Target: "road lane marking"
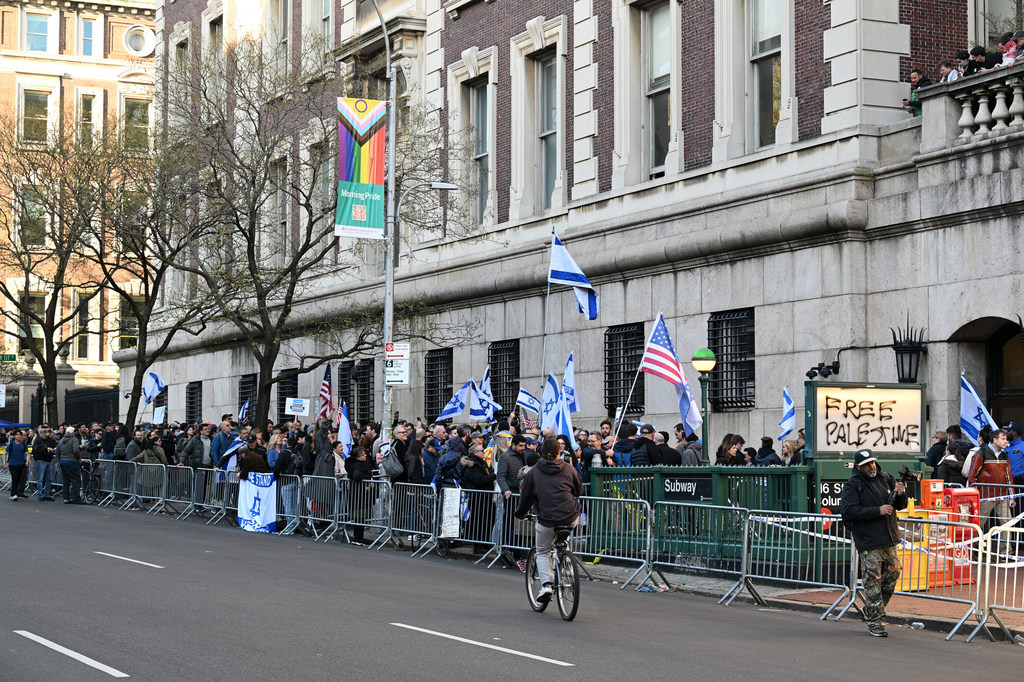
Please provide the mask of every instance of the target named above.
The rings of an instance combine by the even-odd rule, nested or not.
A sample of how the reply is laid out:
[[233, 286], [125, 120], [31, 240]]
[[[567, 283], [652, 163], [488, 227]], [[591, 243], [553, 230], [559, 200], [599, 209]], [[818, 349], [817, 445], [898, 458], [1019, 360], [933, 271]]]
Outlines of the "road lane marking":
[[574, 667], [574, 664], [544, 657], [537, 655], [519, 651], [486, 643], [479, 642], [472, 640], [452, 635], [430, 630], [400, 623], [390, 623], [391, 625], [464, 643], [511, 654], [557, 665], [565, 667]]
[[14, 633], [36, 642], [57, 652], [65, 655], [116, 678], [127, 678], [131, 676], [99, 662], [82, 654], [73, 651], [51, 641], [27, 631], [21, 630], [15, 630]]
[[163, 569], [164, 567], [158, 565], [137, 560], [121, 556], [99, 551], [93, 552], [96, 554], [126, 561], [142, 565], [159, 569]]

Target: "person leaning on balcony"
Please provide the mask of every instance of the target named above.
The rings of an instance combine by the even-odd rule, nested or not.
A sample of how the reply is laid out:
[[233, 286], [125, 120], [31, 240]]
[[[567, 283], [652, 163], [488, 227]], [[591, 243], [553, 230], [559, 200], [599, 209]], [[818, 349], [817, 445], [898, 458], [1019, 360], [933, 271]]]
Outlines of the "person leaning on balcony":
[[969, 69], [965, 69], [964, 75], [970, 75], [974, 73], [984, 72], [996, 68], [1002, 64], [1002, 52], [986, 52], [985, 48], [979, 45], [970, 50], [970, 57], [974, 66], [969, 65]]
[[954, 81], [960, 77], [960, 73], [955, 63], [951, 60], [944, 60], [938, 64], [938, 70], [941, 76], [939, 83], [946, 83]]
[[911, 88], [910, 97], [902, 100], [903, 108], [915, 116], [920, 116], [921, 112], [921, 104], [917, 97], [917, 91], [921, 88], [933, 85], [928, 77], [924, 75], [923, 71], [919, 68], [913, 68], [910, 74]]

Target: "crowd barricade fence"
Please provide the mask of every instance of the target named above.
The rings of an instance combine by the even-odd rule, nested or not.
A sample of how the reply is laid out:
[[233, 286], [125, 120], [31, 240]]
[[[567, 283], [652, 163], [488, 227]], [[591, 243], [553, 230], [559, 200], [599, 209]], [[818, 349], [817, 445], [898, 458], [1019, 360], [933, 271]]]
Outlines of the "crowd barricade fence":
[[[984, 530], [1000, 526], [1013, 526], [1024, 517], [1021, 513], [1024, 509], [1024, 485], [1019, 485], [984, 483], [976, 483], [974, 487], [978, 489], [980, 496], [980, 524]], [[968, 518], [959, 518], [955, 520], [970, 522]]]
[[340, 493], [340, 488], [338, 479], [334, 477], [310, 476], [302, 476], [302, 492], [300, 498], [299, 512], [300, 521], [307, 525], [316, 541], [328, 541], [339, 531], [338, 512]]
[[237, 509], [239, 490], [239, 474], [235, 471], [226, 472], [218, 470], [213, 478], [218, 489], [220, 505], [213, 517], [208, 521], [206, 525], [215, 525], [224, 520], [234, 520], [237, 524]]
[[1017, 554], [1024, 546], [1024, 527], [998, 526], [987, 531], [982, 543], [982, 560], [983, 575], [979, 580], [979, 600], [980, 617], [979, 622], [966, 641], [970, 642], [980, 631], [984, 631], [990, 639], [995, 639], [987, 625], [990, 619], [995, 620], [1008, 641], [1013, 641], [1013, 634], [1000, 617], [998, 611], [1024, 613], [1024, 560]]
[[521, 498], [519, 493], [514, 493], [507, 499], [502, 495], [500, 500], [499, 511], [496, 517], [497, 536], [501, 551], [488, 565], [488, 569], [501, 559], [501, 555], [509, 550], [517, 551], [525, 558], [526, 553], [535, 546], [535, 538], [536, 534], [534, 522], [530, 519], [521, 520], [514, 517], [514, 513], [518, 506]]
[[755, 586], [755, 580], [799, 585], [836, 588], [842, 592], [819, 618], [825, 620], [844, 599], [852, 596], [851, 583], [856, 567], [856, 560], [852, 542], [839, 520], [834, 515], [756, 510], [751, 510], [746, 515], [741, 577], [719, 602], [729, 605], [745, 588], [759, 605], [768, 605]]
[[437, 539], [441, 540], [463, 542], [473, 544], [473, 554], [479, 557], [473, 564], [479, 564], [492, 554], [500, 555], [500, 545], [492, 538], [497, 512], [497, 492], [445, 487], [439, 496]]
[[10, 488], [12, 482], [11, 477], [9, 470], [5, 469], [5, 470], [0, 471], [0, 492], [4, 492]]
[[[193, 513], [195, 506], [194, 500], [195, 494], [195, 473], [189, 466], [168, 466], [166, 472], [166, 484], [164, 498], [164, 508], [175, 514], [177, 519], [185, 518]], [[179, 512], [178, 506], [185, 505]]]
[[141, 505], [150, 504], [145, 514], [155, 514], [162, 510], [165, 504], [164, 500], [166, 492], [167, 468], [164, 464], [146, 463], [135, 463], [135, 497], [136, 503]]
[[717, 506], [686, 502], [657, 502], [653, 509], [653, 520], [651, 562], [653, 566], [667, 566], [691, 572], [741, 577], [743, 572], [747, 516], [750, 510], [738, 507]]
[[337, 521], [339, 528], [345, 536], [346, 542], [353, 542], [349, 531], [358, 526], [379, 530], [377, 537], [369, 543], [369, 548], [379, 548], [385, 544], [391, 536], [390, 522], [390, 503], [391, 483], [386, 479], [372, 479], [354, 482], [348, 479], [338, 481], [339, 494], [337, 512]]
[[127, 461], [117, 460], [112, 462], [111, 487], [111, 494], [104, 500], [104, 504], [118, 504], [118, 508], [122, 510], [129, 509], [134, 506], [135, 498], [135, 463]]
[[299, 525], [299, 519], [298, 515], [302, 485], [301, 476], [293, 475], [278, 475], [276, 479], [277, 483], [277, 517], [285, 520], [278, 533], [283, 534], [291, 534]]
[[642, 572], [646, 573], [638, 586], [637, 590], [652, 576], [653, 568], [650, 562], [651, 528], [651, 506], [646, 500], [615, 498], [580, 497], [581, 513], [576, 527], [570, 539], [570, 547], [576, 555], [593, 557], [593, 564], [604, 558], [639, 563], [638, 567], [619, 589], [624, 589]]
[[396, 483], [392, 487], [390, 516], [392, 533], [400, 537], [403, 533], [410, 538], [423, 539], [422, 544], [413, 552], [411, 556], [425, 555], [437, 546], [437, 509], [438, 497], [433, 486], [429, 484]]

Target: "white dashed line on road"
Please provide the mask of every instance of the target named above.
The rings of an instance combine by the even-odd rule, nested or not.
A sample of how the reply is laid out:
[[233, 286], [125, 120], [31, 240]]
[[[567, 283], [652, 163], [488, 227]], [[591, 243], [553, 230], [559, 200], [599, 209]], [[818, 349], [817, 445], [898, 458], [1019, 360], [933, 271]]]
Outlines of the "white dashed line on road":
[[95, 551], [94, 553], [100, 555], [109, 557], [146, 566], [159, 569], [163, 569], [165, 567], [121, 556], [99, 551]]
[[476, 646], [536, 660], [564, 667], [574, 667], [574, 664], [544, 657], [537, 655], [493, 645], [439, 632], [400, 623], [390, 623], [391, 625], [452, 640]]
[[116, 678], [127, 678], [131, 676], [97, 661], [82, 654], [78, 653], [44, 638], [27, 631], [21, 630], [15, 630], [14, 633], [38, 643], [57, 652], [76, 660]]

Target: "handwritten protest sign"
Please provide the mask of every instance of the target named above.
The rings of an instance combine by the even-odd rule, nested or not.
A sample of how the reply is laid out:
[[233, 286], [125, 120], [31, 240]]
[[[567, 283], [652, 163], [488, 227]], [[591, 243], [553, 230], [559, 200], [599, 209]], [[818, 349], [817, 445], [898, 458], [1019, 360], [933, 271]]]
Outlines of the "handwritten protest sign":
[[816, 416], [815, 435], [815, 453], [851, 452], [861, 448], [868, 448], [878, 453], [895, 453], [909, 455], [922, 454], [923, 392], [917, 386], [904, 388], [863, 386], [846, 387], [822, 385], [815, 387]]

